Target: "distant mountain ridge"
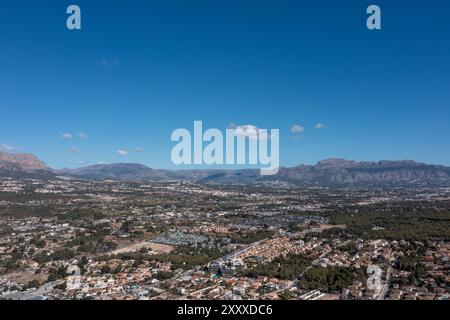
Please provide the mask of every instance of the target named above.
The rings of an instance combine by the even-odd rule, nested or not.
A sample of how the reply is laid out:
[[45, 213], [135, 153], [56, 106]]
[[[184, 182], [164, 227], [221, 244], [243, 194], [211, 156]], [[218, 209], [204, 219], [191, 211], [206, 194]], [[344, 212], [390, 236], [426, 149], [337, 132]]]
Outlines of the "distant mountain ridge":
[[281, 169], [277, 176], [283, 180], [294, 182], [303, 182], [308, 184], [325, 185], [360, 185], [362, 184], [371, 185], [450, 185], [450, 167], [420, 163], [409, 160], [397, 161], [359, 162], [351, 161], [340, 159], [328, 159], [311, 166], [300, 166]]
[[43, 178], [50, 177], [54, 176], [54, 175], [45, 163], [35, 156], [31, 154], [11, 153], [0, 151], [0, 176], [7, 176], [37, 178]]
[[117, 180], [156, 181], [190, 181], [212, 183], [267, 183], [282, 182], [300, 185], [323, 186], [379, 185], [394, 186], [416, 185], [425, 186], [437, 185], [442, 186], [450, 186], [450, 167], [426, 164], [409, 160], [397, 161], [389, 161], [385, 160], [377, 162], [360, 161], [360, 162], [342, 159], [325, 159], [314, 165], [301, 165], [289, 168], [280, 168], [278, 174], [273, 176], [261, 176], [259, 170], [253, 169], [229, 170], [163, 170], [153, 169], [141, 164], [129, 163], [100, 164], [73, 169], [54, 170], [47, 167], [44, 162], [32, 155], [0, 153], [0, 176], [35, 177], [46, 178], [60, 176], [65, 176], [77, 179], [98, 180]]
[[31, 154], [13, 153], [9, 153], [0, 151], [0, 161], [3, 163], [12, 163], [17, 165], [27, 170], [44, 170], [48, 169], [47, 165], [37, 157]]

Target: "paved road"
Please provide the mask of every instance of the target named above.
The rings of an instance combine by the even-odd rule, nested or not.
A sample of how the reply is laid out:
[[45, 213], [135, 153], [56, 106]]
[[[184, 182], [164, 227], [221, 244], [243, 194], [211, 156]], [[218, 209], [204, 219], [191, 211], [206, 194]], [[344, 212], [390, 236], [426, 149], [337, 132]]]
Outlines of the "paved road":
[[58, 280], [51, 282], [47, 283], [36, 289], [29, 290], [22, 292], [13, 293], [8, 295], [1, 296], [2, 299], [21, 300], [29, 300], [34, 298], [35, 297], [40, 296], [44, 296], [52, 291], [55, 286], [62, 284], [66, 281], [64, 280]]
[[386, 279], [385, 283], [377, 299], [378, 300], [384, 300], [389, 288], [391, 279], [392, 269], [390, 266], [388, 270], [387, 269]]

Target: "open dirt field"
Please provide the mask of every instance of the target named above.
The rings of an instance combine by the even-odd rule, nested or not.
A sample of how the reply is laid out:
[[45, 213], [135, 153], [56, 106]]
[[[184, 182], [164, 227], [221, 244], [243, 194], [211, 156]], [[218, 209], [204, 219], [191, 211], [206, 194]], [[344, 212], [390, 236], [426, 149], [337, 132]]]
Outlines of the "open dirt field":
[[159, 244], [146, 241], [142, 242], [141, 242], [129, 245], [115, 250], [110, 252], [112, 255], [129, 252], [136, 252], [143, 248], [146, 248], [153, 251], [161, 253], [169, 253], [174, 249], [172, 246], [163, 244]]

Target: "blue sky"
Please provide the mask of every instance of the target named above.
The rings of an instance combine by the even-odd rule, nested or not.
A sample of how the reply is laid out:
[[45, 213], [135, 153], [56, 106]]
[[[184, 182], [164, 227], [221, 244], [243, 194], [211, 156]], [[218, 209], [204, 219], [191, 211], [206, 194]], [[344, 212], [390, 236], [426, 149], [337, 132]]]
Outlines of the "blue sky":
[[[204, 125], [225, 130], [230, 123], [280, 129], [280, 162], [285, 166], [316, 162], [324, 158], [337, 157], [357, 160], [406, 159], [450, 165], [450, 2], [437, 0], [427, 1], [284, 1], [247, 0], [145, 1], [17, 1], [2, 2], [0, 9], [0, 143], [4, 149], [35, 153], [55, 169], [104, 162], [140, 162], [156, 168], [174, 168], [170, 160], [170, 133], [177, 128], [192, 128], [194, 120], [202, 120]], [[66, 27], [66, 7], [77, 3], [82, 9], [82, 31], [69, 31]], [[366, 27], [366, 7], [377, 3], [382, 9], [382, 31], [369, 31]], [[301, 136], [291, 132], [292, 125], [300, 125], [305, 129]], [[61, 139], [63, 133], [72, 133], [72, 139]], [[116, 150], [126, 150], [129, 155], [118, 155]], [[317, 123], [324, 124], [323, 128], [314, 128]], [[89, 136], [80, 139], [79, 132]]]

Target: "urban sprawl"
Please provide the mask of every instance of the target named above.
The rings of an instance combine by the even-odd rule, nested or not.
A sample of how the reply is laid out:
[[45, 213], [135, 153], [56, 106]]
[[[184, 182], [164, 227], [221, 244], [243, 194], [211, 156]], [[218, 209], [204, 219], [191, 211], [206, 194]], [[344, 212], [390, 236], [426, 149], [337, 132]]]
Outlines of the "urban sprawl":
[[[385, 188], [367, 187], [337, 188], [303, 187], [280, 183], [226, 185], [179, 182], [141, 182], [89, 181], [57, 178], [48, 180], [4, 178], [0, 181], [0, 299], [39, 300], [62, 299], [181, 300], [214, 299], [241, 300], [252, 299], [271, 300], [286, 299], [309, 300], [362, 299], [419, 300], [447, 300], [450, 292], [450, 188]], [[374, 266], [381, 270], [378, 279], [367, 270]]]

